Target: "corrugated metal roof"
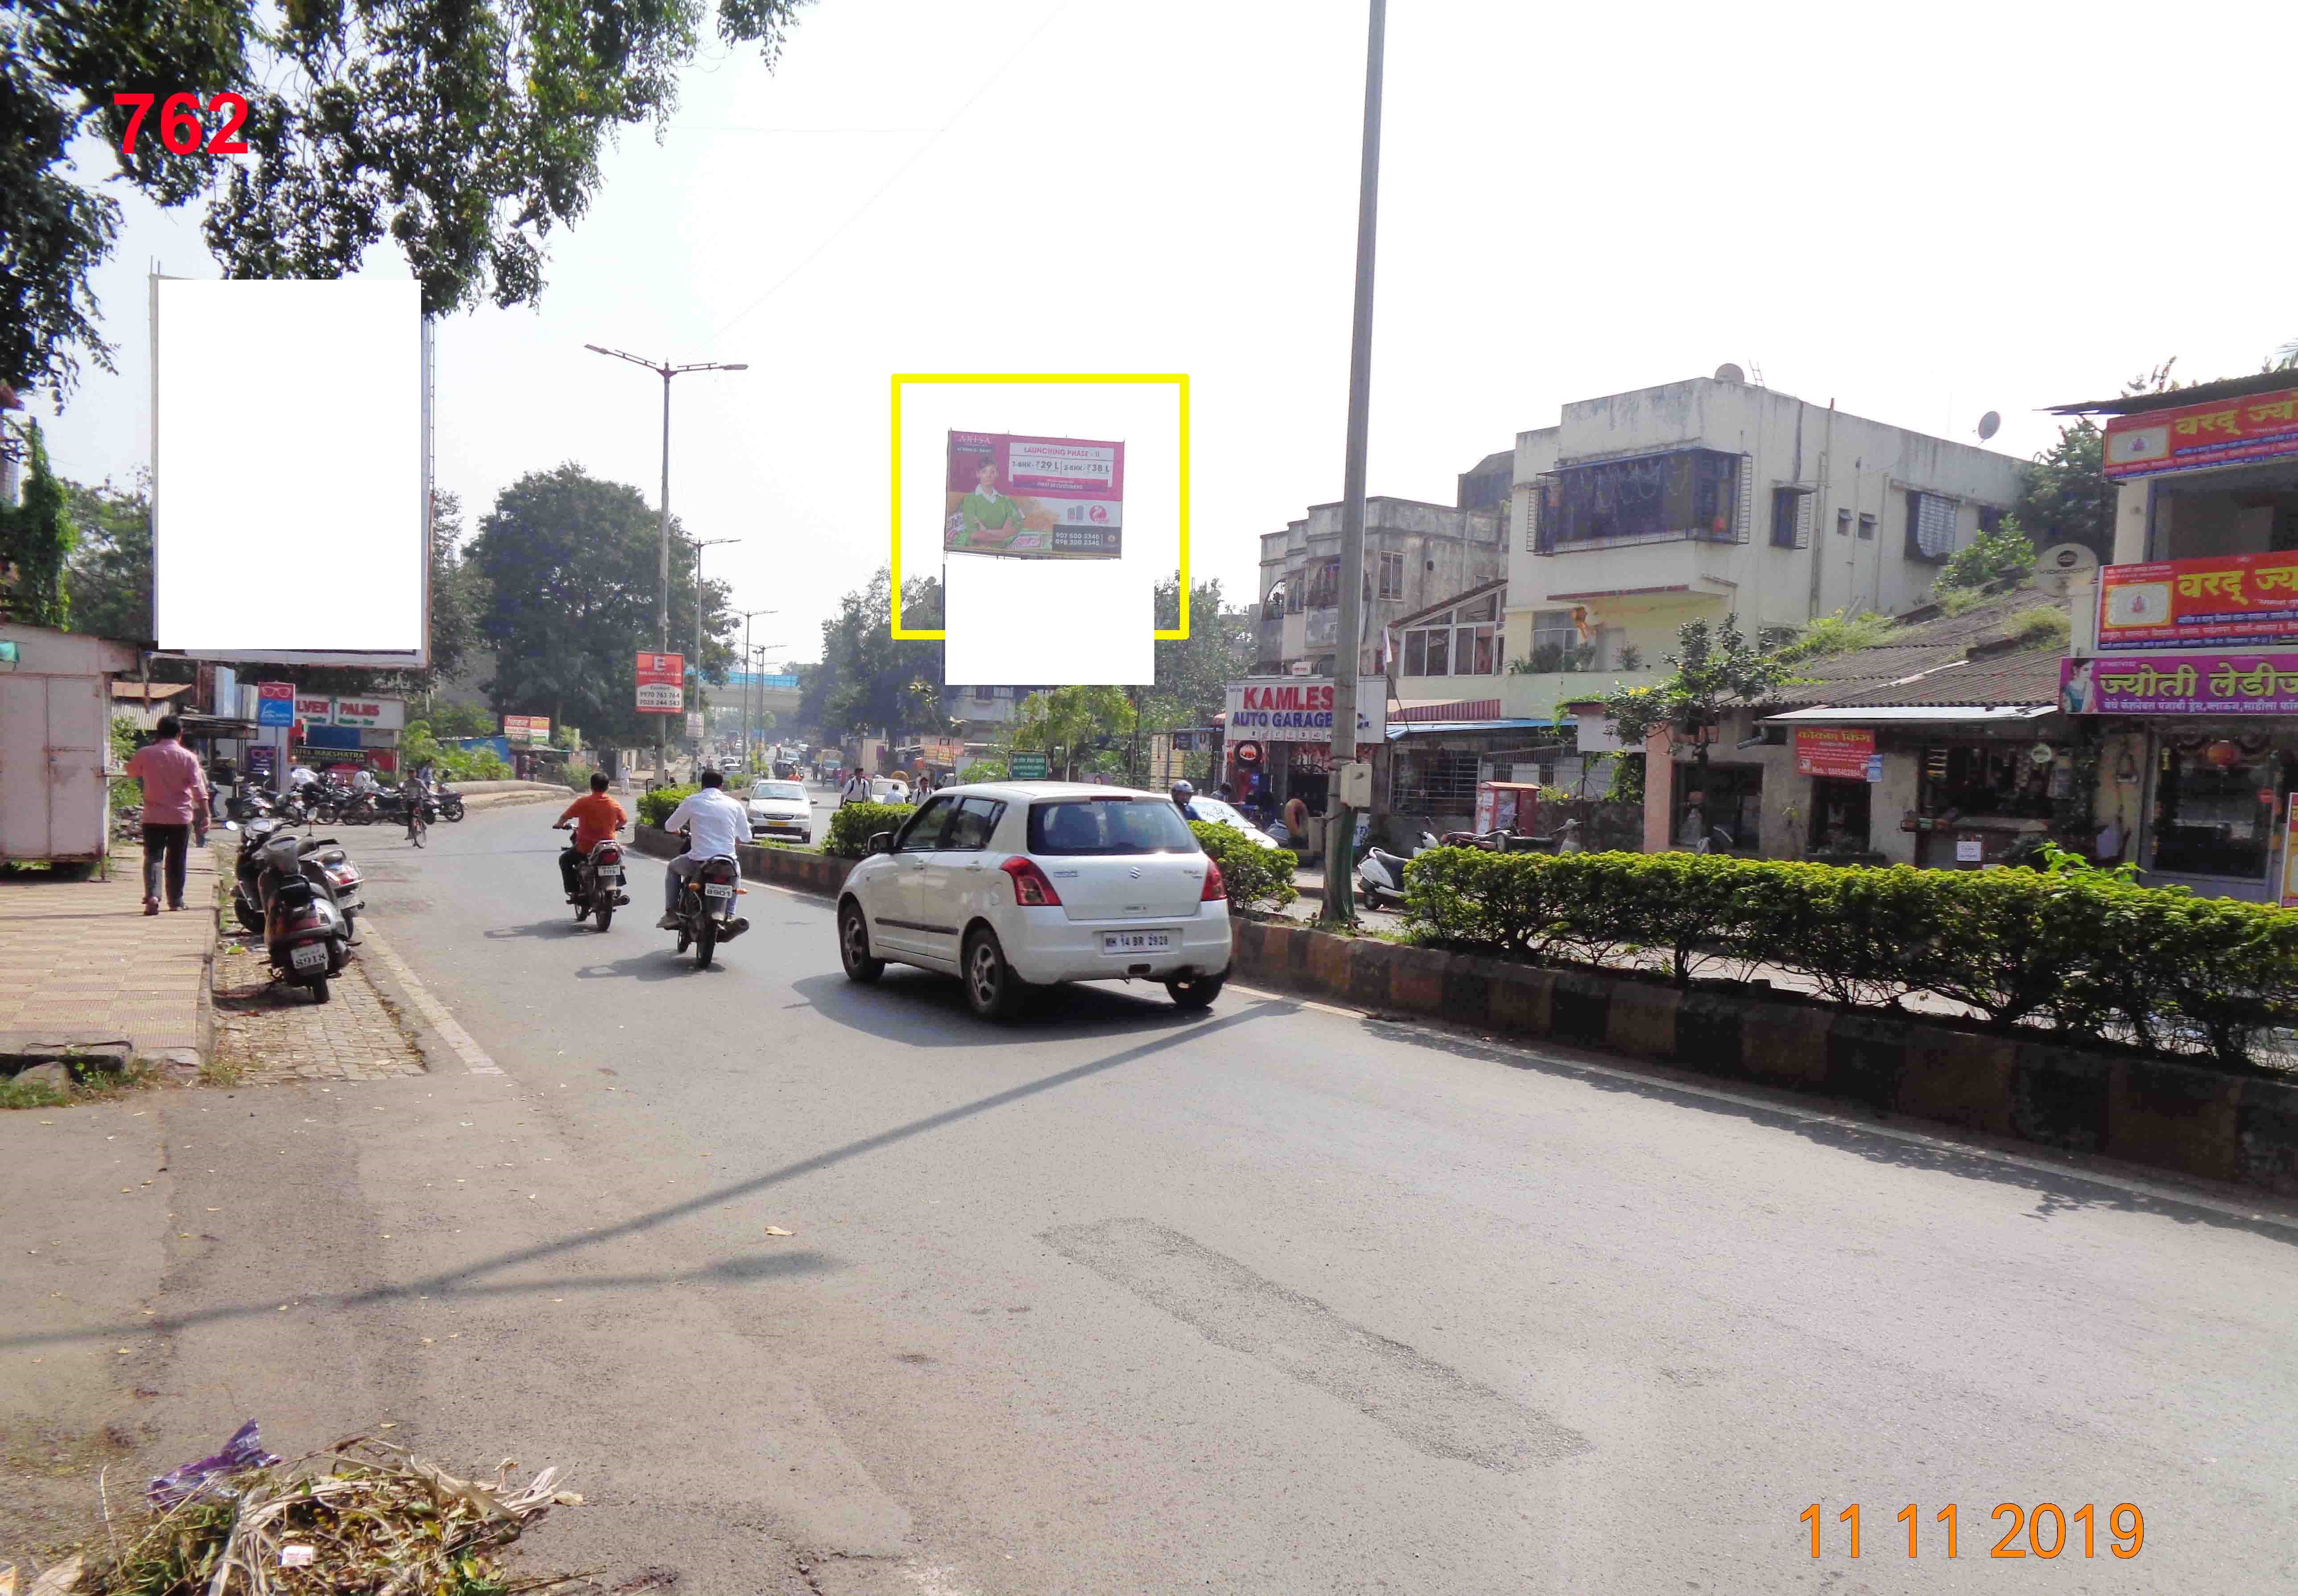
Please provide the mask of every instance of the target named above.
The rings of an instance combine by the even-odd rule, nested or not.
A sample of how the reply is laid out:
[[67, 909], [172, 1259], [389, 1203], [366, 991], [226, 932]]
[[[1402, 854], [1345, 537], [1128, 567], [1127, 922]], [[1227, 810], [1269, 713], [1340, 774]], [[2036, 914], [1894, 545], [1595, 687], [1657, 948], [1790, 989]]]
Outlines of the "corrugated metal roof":
[[2054, 705], [2058, 696], [2063, 646], [2054, 641], [2025, 650], [1976, 660], [1947, 662], [1907, 679], [1897, 680], [1850, 695], [1828, 698], [1830, 705], [1839, 708], [1897, 705]]

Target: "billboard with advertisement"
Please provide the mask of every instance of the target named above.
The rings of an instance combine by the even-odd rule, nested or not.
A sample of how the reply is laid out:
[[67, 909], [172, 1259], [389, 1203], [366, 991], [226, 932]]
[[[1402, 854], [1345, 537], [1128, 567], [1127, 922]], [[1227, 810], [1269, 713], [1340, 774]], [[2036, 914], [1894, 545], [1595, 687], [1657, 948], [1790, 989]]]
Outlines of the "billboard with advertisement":
[[2234, 652], [2159, 653], [2062, 660], [2060, 708], [2074, 714], [2298, 714], [2298, 652]]
[[[1335, 684], [1329, 678], [1290, 677], [1281, 679], [1228, 684], [1226, 735], [1265, 743], [1301, 743], [1331, 745]], [[1386, 683], [1381, 677], [1360, 678], [1358, 688], [1357, 735], [1360, 744], [1378, 744], [1385, 736]]]
[[684, 710], [684, 669], [682, 654], [668, 653], [641, 653], [637, 655], [636, 709], [641, 712], [683, 714]]
[[954, 432], [948, 432], [945, 551], [1041, 558], [1115, 558], [1120, 557], [1124, 444], [1118, 441]]
[[2298, 642], [2298, 553], [2230, 555], [2103, 567], [2098, 577], [2098, 651], [2104, 653], [2131, 649], [2172, 649], [2217, 643], [2254, 646]]
[[1870, 762], [1875, 758], [1875, 733], [1872, 728], [1831, 727], [1797, 728], [1793, 736], [1797, 775], [1868, 781]]
[[2252, 396], [2111, 417], [2104, 439], [2104, 471], [2111, 480], [2298, 455], [2298, 386]]
[[550, 741], [551, 723], [548, 717], [505, 714], [502, 718], [503, 736], [508, 743], [522, 745], [546, 745]]

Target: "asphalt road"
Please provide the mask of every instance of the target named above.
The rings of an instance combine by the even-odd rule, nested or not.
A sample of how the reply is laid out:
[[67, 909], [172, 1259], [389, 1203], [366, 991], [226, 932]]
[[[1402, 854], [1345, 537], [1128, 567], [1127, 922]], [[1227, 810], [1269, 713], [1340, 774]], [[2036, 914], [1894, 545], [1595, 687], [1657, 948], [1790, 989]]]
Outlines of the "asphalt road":
[[[21, 1260], [0, 1269], [42, 1311], [0, 1348], [21, 1380], [27, 1352], [138, 1384], [151, 1444], [194, 1457], [254, 1412], [276, 1446], [316, 1444], [377, 1419], [445, 1456], [570, 1464], [590, 1504], [545, 1528], [536, 1557], [702, 1592], [898, 1591], [960, 1593], [2032, 1591], [2244, 1592], [2298, 1587], [2298, 1222], [2287, 1210], [2157, 1187], [1627, 1074], [1570, 1050], [1532, 1051], [1231, 988], [1208, 1016], [1183, 1016], [1154, 988], [1070, 989], [1010, 1030], [974, 1023], [952, 982], [898, 970], [865, 990], [839, 975], [827, 904], [754, 886], [750, 931], [702, 973], [650, 926], [654, 865], [610, 933], [577, 928], [559, 901], [546, 813], [524, 807], [434, 828], [427, 852], [374, 843], [371, 926], [467, 1037], [423, 1081], [171, 1096], [158, 1120], [88, 1120], [87, 1181], [107, 1201], [167, 1204], [160, 1237], [121, 1224], [116, 1277], [155, 1279], [150, 1296], [50, 1303]], [[2059, 1556], [1990, 1557], [2017, 1504], [2050, 1503], [2071, 1521]], [[132, 1200], [107, 1157], [151, 1134], [165, 1172]], [[2108, 1517], [2127, 1501], [2145, 1514], [2138, 1555], [2112, 1557]], [[1918, 1503], [1919, 1558], [1894, 1516]], [[2095, 1556], [2083, 1558], [2083, 1504], [2095, 1504]], [[1955, 1504], [1958, 1558], [1934, 1515]], [[1820, 1503], [1823, 1556], [1798, 1516]], [[1859, 1559], [1839, 1512], [1862, 1508]]]

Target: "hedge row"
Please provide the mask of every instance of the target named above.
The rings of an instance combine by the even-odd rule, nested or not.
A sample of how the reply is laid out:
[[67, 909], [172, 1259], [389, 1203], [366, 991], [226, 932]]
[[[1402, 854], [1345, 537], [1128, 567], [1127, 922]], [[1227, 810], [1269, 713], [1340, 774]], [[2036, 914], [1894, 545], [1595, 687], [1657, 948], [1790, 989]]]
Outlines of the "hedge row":
[[1533, 960], [1657, 965], [1682, 984], [1705, 965], [1742, 973], [1762, 965], [1806, 973], [1827, 997], [1847, 1007], [1895, 1008], [1905, 994], [1927, 991], [1970, 1006], [2001, 1029], [2028, 1024], [2170, 1052], [2206, 1053], [2227, 1064], [2251, 1062], [2271, 1031], [2298, 1025], [2298, 912], [2137, 884], [2063, 858], [2048, 869], [1930, 870], [1835, 866], [1682, 853], [1500, 854], [1456, 848], [1423, 852], [1407, 868], [1404, 913], [1440, 942]]
[[859, 859], [867, 855], [869, 838], [875, 833], [897, 830], [914, 811], [915, 805], [858, 802], [845, 804], [834, 810], [823, 852], [839, 858]]
[[700, 789], [695, 786], [661, 788], [641, 794], [638, 799], [638, 820], [643, 824], [660, 829], [681, 802]]
[[1264, 847], [1234, 827], [1212, 822], [1194, 821], [1189, 827], [1201, 846], [1219, 868], [1232, 909], [1250, 909], [1265, 903], [1270, 908], [1282, 908], [1297, 900], [1298, 892], [1293, 882], [1299, 864], [1297, 854], [1286, 849]]

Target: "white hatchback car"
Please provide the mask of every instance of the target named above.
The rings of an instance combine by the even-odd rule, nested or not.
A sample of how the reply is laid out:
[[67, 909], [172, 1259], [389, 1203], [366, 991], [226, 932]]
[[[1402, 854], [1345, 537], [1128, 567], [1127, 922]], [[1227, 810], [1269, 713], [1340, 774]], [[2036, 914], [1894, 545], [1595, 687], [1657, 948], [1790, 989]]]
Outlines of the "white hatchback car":
[[1218, 995], [1230, 969], [1232, 942], [1224, 881], [1168, 797], [1111, 786], [1062, 783], [991, 783], [953, 787], [932, 795], [897, 832], [879, 834], [844, 884], [838, 909], [838, 934], [845, 973], [855, 982], [874, 982], [889, 960], [962, 976], [969, 1006], [983, 1017], [1006, 1018], [1017, 1011], [1030, 986], [1063, 982], [1140, 978], [1160, 981], [1181, 1007], [1203, 1009]]

